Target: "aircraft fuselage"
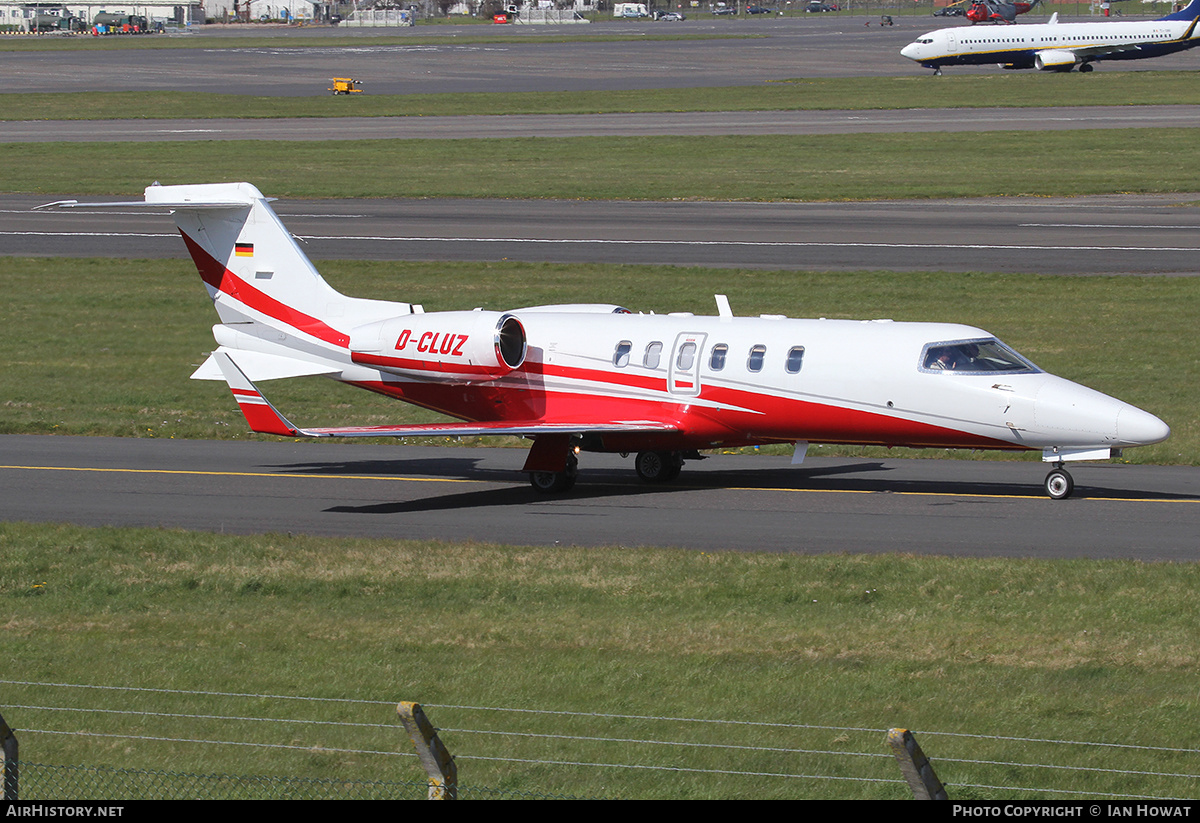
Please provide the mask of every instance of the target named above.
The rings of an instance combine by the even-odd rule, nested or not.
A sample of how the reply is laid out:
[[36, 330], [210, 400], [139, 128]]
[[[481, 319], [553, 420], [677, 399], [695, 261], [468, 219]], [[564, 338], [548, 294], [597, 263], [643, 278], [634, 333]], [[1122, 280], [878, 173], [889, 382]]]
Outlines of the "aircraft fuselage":
[[1005, 68], [1024, 69], [1064, 70], [1099, 60], [1120, 60], [1141, 59], [1165, 55], [1191, 48], [1198, 44], [1194, 36], [1194, 20], [1163, 20], [1136, 22], [1111, 21], [1106, 22], [1024, 24], [984, 28], [965, 26], [946, 28], [924, 34], [901, 50], [901, 54], [927, 68], [939, 69], [944, 66], [996, 64]]

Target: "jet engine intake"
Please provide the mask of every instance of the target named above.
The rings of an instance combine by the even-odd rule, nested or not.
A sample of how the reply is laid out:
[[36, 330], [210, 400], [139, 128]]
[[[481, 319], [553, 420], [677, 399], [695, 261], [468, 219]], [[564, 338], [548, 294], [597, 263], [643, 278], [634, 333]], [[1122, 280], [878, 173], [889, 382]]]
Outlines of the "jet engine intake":
[[480, 382], [500, 377], [521, 366], [525, 360], [527, 345], [525, 329], [514, 315], [480, 311], [404, 315], [356, 328], [351, 332], [350, 345], [352, 360], [390, 373], [448, 380], [454, 382]]
[[1034, 58], [1035, 68], [1042, 71], [1070, 71], [1077, 62], [1076, 54], [1068, 50], [1045, 50], [1037, 53]]

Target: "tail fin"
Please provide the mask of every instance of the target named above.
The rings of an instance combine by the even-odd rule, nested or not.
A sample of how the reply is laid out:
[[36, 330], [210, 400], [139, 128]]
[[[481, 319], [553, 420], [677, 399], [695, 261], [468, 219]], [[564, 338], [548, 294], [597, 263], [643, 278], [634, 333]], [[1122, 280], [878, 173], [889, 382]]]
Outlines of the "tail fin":
[[1200, 0], [1190, 0], [1187, 6], [1179, 10], [1158, 19], [1163, 20], [1194, 20], [1200, 16]]
[[347, 350], [353, 327], [414, 311], [411, 304], [353, 298], [340, 294], [322, 278], [263, 196], [252, 184], [234, 183], [161, 186], [157, 183], [146, 188], [144, 201], [131, 203], [82, 203], [68, 200], [39, 208], [114, 208], [169, 209], [225, 327], [265, 342], [264, 349], [302, 350], [314, 355]]
[[326, 283], [268, 204], [268, 200], [253, 186], [246, 183], [146, 187], [145, 204], [171, 208], [180, 233], [224, 323], [264, 322], [274, 326], [289, 326], [343, 348], [349, 342], [346, 334], [330, 327], [330, 319], [344, 316], [348, 299]]

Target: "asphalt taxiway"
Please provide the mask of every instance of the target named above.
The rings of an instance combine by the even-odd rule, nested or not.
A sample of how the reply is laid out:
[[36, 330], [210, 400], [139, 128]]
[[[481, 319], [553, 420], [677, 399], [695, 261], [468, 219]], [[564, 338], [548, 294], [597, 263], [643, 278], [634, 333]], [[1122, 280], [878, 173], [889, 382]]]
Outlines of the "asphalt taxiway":
[[580, 481], [571, 493], [556, 498], [537, 495], [520, 471], [524, 450], [296, 442], [235, 442], [0, 435], [0, 519], [99, 525], [167, 527], [226, 533], [299, 533], [325, 536], [473, 540], [523, 545], [600, 546], [675, 546], [689, 549], [810, 553], [885, 552], [963, 556], [1076, 557], [1187, 561], [1200, 558], [1200, 469], [1109, 464], [1073, 466], [1077, 495], [1063, 502], [1044, 498], [1039, 483], [1046, 470], [1038, 462], [813, 458], [794, 468], [786, 457], [720, 455], [687, 464], [677, 483], [655, 487], [639, 482], [629, 461], [614, 455], [582, 455]]
[[1037, 109], [998, 108], [720, 112], [670, 112], [537, 115], [481, 115], [402, 117], [157, 119], [69, 121], [0, 121], [0, 143], [57, 142], [176, 142], [254, 140], [289, 142], [407, 139], [455, 140], [459, 139], [552, 138], [587, 136], [628, 137], [660, 136], [777, 135], [824, 136], [860, 134], [1025, 131], [1032, 132], [1140, 128], [1195, 128], [1200, 125], [1200, 105], [1164, 106], [1129, 106], [1050, 107]]
[[[654, 202], [467, 200], [279, 200], [273, 206], [313, 259], [421, 260], [523, 260], [536, 262], [651, 264], [798, 270], [986, 271], [1076, 275], [1121, 274], [1196, 276], [1200, 241], [1200, 210], [1182, 206], [1200, 199], [1198, 194], [1061, 198], [1004, 198], [854, 203]], [[136, 258], [187, 257], [171, 218], [113, 208], [97, 211], [34, 211], [34, 206], [72, 195], [0, 195], [0, 255], [115, 256]], [[95, 202], [104, 198], [78, 196], [79, 200]]]

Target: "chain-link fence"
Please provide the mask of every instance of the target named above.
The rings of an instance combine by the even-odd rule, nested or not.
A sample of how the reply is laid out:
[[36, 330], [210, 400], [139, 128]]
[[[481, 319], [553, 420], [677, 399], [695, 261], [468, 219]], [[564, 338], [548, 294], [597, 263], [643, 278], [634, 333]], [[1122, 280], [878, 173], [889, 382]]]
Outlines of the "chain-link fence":
[[1194, 796], [1198, 748], [1148, 745], [1146, 740], [1078, 740], [929, 729], [913, 732], [865, 727], [754, 719], [664, 716], [527, 707], [400, 703], [382, 700], [13, 681], [4, 681], [9, 702], [0, 723], [5, 801], [113, 803], [146, 799], [455, 799], [466, 800], [705, 797], [898, 799], [905, 796], [949, 796], [955, 800], [1099, 797], [1151, 800]]
[[[398, 782], [300, 778], [284, 776], [211, 774], [98, 767], [52, 765], [21, 761], [20, 766], [20, 801], [88, 801], [181, 800], [189, 799], [210, 800], [426, 800], [429, 786], [426, 781]], [[525, 792], [478, 786], [459, 786], [459, 800], [536, 799], [585, 799], [572, 797], [532, 794]]]
[[426, 799], [427, 785], [424, 781], [394, 782], [299, 778], [280, 776], [209, 774], [80, 766], [51, 765], [21, 761], [20, 766], [20, 797], [21, 801], [42, 800], [112, 800], [116, 801], [201, 799], [226, 800], [375, 800]]

